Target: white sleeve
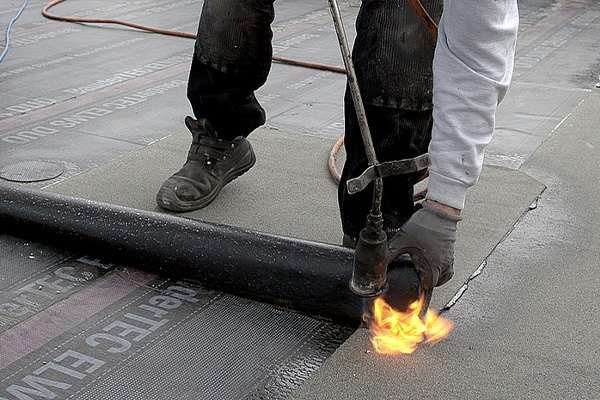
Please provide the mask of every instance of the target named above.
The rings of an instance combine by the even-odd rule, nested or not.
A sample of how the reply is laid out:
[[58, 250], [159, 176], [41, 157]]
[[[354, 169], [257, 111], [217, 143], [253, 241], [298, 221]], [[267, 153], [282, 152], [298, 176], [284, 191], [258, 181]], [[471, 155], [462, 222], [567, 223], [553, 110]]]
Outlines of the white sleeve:
[[433, 110], [434, 124], [429, 151], [432, 159], [427, 198], [463, 210], [467, 188], [475, 184], [481, 172], [485, 148], [491, 140], [497, 106], [506, 93], [512, 77], [518, 25], [518, 15], [517, 0], [445, 0], [443, 13], [439, 26], [438, 39], [433, 66], [434, 79], [433, 86]]

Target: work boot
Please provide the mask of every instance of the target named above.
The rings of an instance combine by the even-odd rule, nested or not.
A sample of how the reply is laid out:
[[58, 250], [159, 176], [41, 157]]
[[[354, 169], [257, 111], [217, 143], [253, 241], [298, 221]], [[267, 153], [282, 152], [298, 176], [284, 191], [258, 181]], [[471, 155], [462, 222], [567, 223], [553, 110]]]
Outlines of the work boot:
[[232, 140], [219, 139], [215, 131], [206, 119], [196, 120], [188, 116], [184, 122], [194, 137], [186, 162], [181, 169], [163, 183], [156, 196], [157, 204], [164, 209], [181, 212], [197, 210], [206, 206], [216, 198], [223, 186], [245, 173], [256, 163], [256, 157], [250, 143], [246, 138], [240, 136]]

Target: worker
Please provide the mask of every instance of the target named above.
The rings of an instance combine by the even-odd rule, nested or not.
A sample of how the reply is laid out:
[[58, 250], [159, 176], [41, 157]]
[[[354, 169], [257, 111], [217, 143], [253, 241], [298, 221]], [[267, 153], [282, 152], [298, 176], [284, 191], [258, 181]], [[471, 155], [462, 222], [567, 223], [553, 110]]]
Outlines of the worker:
[[[363, 0], [357, 17], [353, 59], [377, 156], [380, 162], [414, 157], [429, 151], [432, 162], [429, 175], [427, 199], [415, 210], [412, 187], [421, 178], [422, 172], [384, 178], [382, 205], [384, 226], [393, 256], [408, 252], [415, 263], [423, 288], [427, 290], [447, 282], [452, 275], [456, 231], [468, 188], [476, 183], [482, 168], [484, 147], [491, 141], [497, 107], [511, 80], [518, 24], [517, 0], [421, 0], [422, 4], [439, 24], [437, 44], [405, 0]], [[274, 0], [204, 0], [188, 83], [188, 95], [195, 117], [186, 117], [185, 122], [193, 137], [187, 160], [181, 169], [163, 183], [157, 194], [157, 205], [172, 211], [190, 211], [204, 207], [214, 200], [224, 185], [248, 171], [257, 159], [247, 138], [253, 130], [265, 123], [266, 114], [253, 93], [267, 81], [272, 54], [270, 25], [274, 18]], [[372, 191], [367, 189], [357, 194], [348, 194], [345, 183], [365, 170], [367, 162], [351, 97], [347, 91], [345, 98], [345, 144], [347, 156], [338, 193], [344, 245], [353, 246], [364, 225], [372, 203]]]

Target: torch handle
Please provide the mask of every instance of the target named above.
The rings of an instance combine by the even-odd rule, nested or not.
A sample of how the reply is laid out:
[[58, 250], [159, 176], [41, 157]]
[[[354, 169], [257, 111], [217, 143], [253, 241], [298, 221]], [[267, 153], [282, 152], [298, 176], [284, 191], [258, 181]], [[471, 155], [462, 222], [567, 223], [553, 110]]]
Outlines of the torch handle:
[[[365, 151], [369, 165], [376, 166], [379, 164], [376, 155], [370, 131], [368, 126], [366, 114], [351, 56], [351, 51], [348, 42], [337, 0], [329, 0], [330, 9], [333, 17], [334, 25], [340, 46], [342, 56], [346, 69], [347, 79], [357, 116]], [[381, 176], [375, 179], [375, 188], [373, 198], [373, 202], [372, 213], [376, 215], [380, 214], [382, 187], [383, 185]]]

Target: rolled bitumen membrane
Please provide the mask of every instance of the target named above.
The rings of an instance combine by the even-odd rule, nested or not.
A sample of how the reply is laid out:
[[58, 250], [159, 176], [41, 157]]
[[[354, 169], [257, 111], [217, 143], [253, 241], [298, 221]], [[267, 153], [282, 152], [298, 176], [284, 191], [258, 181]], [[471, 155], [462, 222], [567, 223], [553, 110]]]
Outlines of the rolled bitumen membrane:
[[[36, 190], [13, 184], [0, 183], [0, 231], [85, 252], [102, 258], [173, 278], [184, 278], [193, 280], [208, 288], [279, 306], [318, 318], [355, 326], [361, 322], [364, 300], [347, 289], [352, 273], [354, 251], [342, 247], [273, 235], [240, 228], [197, 221], [167, 214], [139, 210]], [[401, 258], [387, 273], [390, 288], [385, 299], [397, 309], [404, 309], [419, 296], [419, 278], [409, 258]]]

